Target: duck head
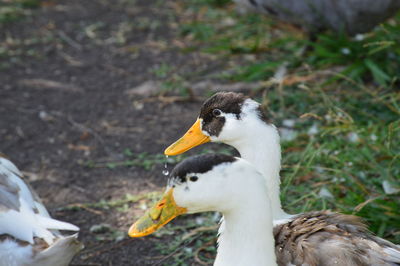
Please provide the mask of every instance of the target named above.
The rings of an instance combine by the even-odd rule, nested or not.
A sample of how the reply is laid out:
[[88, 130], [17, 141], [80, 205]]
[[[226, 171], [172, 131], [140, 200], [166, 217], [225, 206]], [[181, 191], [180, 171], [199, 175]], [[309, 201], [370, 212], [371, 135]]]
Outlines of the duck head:
[[[167, 188], [162, 198], [135, 223], [129, 229], [129, 236], [134, 237], [139, 237], [148, 235], [154, 232], [176, 217], [186, 213], [196, 213], [210, 211], [215, 211], [226, 213], [239, 207], [243, 204], [247, 204], [246, 199], [250, 197], [254, 192], [254, 187], [263, 189], [263, 179], [254, 167], [242, 159], [226, 155], [214, 154], [206, 154], [188, 158], [176, 166], [171, 173], [169, 179]], [[250, 179], [243, 176], [255, 175], [258, 177]], [[256, 182], [256, 184], [249, 184], [252, 182]], [[249, 186], [245, 186], [246, 182]]]
[[167, 148], [164, 153], [167, 155], [178, 155], [192, 148], [207, 142], [220, 142], [235, 146], [236, 142], [239, 142], [244, 139], [248, 138], [250, 128], [257, 124], [268, 126], [267, 119], [261, 108], [260, 104], [240, 93], [228, 92], [220, 92], [205, 101], [201, 108], [199, 116], [196, 121], [183, 137], [178, 140]]

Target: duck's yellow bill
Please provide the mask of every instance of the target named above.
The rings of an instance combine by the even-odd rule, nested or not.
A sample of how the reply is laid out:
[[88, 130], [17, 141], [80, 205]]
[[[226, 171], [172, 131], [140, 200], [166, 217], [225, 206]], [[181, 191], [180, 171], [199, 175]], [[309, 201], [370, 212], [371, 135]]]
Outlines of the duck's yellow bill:
[[130, 237], [140, 237], [148, 235], [153, 233], [176, 217], [187, 212], [188, 209], [177, 206], [173, 197], [173, 189], [171, 188], [164, 194], [163, 198], [159, 201], [149, 210], [137, 221], [131, 226], [128, 233]]
[[171, 155], [169, 156], [177, 155], [183, 153], [192, 148], [208, 142], [210, 142], [210, 137], [205, 135], [202, 133], [200, 123], [201, 123], [200, 119], [197, 119], [195, 123], [192, 126], [185, 134], [185, 135], [168, 147], [164, 152], [165, 155]]

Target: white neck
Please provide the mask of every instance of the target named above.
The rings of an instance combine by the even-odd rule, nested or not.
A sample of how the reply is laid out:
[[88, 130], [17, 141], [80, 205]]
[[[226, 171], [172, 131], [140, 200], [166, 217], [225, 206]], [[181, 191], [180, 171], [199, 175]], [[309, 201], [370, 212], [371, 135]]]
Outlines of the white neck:
[[242, 158], [248, 161], [252, 164], [263, 174], [271, 201], [273, 219], [276, 220], [288, 219], [290, 215], [284, 212], [281, 206], [280, 195], [280, 176], [279, 174], [281, 166], [281, 152], [279, 135], [274, 125], [267, 125], [257, 119], [248, 118], [249, 120], [246, 124], [246, 131], [247, 135], [245, 138], [241, 138], [229, 143], [238, 150]]
[[254, 193], [248, 196], [241, 206], [238, 206], [233, 210], [223, 213], [224, 217], [224, 224], [221, 226], [220, 235], [218, 239], [219, 246], [214, 266], [250, 265], [265, 266], [271, 266], [276, 265], [275, 248], [273, 234], [273, 229], [271, 211], [269, 199], [264, 190], [264, 193]]

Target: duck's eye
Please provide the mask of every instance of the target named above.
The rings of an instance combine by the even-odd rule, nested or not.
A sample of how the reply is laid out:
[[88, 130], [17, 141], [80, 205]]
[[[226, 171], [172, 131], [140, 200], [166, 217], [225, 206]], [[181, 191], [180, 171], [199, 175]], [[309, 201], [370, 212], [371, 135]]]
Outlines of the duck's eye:
[[198, 178], [197, 176], [191, 176], [189, 179], [190, 181], [195, 182], [199, 179]]
[[212, 113], [213, 115], [213, 116], [217, 117], [221, 116], [222, 112], [220, 109], [213, 109]]

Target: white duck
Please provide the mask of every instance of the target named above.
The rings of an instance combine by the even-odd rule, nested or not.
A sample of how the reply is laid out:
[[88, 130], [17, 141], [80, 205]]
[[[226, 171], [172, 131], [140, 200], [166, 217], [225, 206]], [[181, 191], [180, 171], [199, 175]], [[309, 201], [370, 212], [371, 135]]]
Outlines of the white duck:
[[278, 131], [274, 125], [270, 123], [263, 112], [259, 103], [239, 93], [227, 92], [222, 92], [214, 95], [205, 101], [201, 108], [199, 116], [197, 120], [184, 136], [168, 147], [165, 151], [165, 155], [177, 155], [197, 146], [210, 141], [215, 142], [221, 142], [232, 146], [238, 150], [242, 158], [250, 162], [264, 175], [268, 189], [269, 196], [271, 199], [272, 213], [275, 225], [289, 220], [291, 215], [285, 213], [281, 206], [280, 193], [280, 182], [281, 154], [280, 139]]
[[177, 165], [171, 173], [167, 188], [162, 199], [132, 226], [129, 230], [130, 237], [141, 237], [152, 233], [179, 215], [186, 213], [195, 213], [211, 211], [217, 211], [223, 213], [225, 225], [219, 231], [217, 256], [213, 265], [220, 266], [253, 266], [292, 265], [323, 266], [338, 265], [342, 266], [371, 265], [394, 266], [400, 264], [400, 248], [387, 241], [369, 234], [365, 227], [357, 217], [327, 212], [315, 212], [304, 214], [294, 217], [292, 221], [273, 228], [270, 202], [268, 195], [268, 191], [264, 185], [264, 179], [254, 166], [242, 159], [225, 155], [207, 154], [189, 158]]
[[12, 162], [0, 155], [0, 266], [64, 266], [69, 264], [73, 257], [83, 246], [77, 239], [77, 234], [66, 236], [62, 235], [56, 230], [79, 231], [79, 228], [74, 225], [51, 218], [49, 214], [34, 191], [23, 180], [22, 174]]

